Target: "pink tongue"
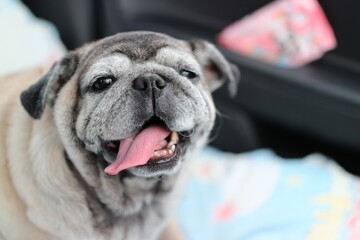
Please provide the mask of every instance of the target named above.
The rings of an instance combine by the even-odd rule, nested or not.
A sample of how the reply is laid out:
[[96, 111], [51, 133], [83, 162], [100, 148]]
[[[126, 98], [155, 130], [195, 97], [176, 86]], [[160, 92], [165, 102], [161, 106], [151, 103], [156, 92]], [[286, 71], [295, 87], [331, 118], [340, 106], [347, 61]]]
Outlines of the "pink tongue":
[[159, 143], [163, 140], [170, 134], [169, 130], [161, 126], [157, 125], [152, 125], [143, 130], [135, 136], [122, 140], [121, 141], [119, 150], [115, 161], [104, 170], [106, 174], [112, 175], [116, 175], [123, 170], [131, 167], [143, 165], [147, 163], [150, 158], [152, 154], [156, 149]]

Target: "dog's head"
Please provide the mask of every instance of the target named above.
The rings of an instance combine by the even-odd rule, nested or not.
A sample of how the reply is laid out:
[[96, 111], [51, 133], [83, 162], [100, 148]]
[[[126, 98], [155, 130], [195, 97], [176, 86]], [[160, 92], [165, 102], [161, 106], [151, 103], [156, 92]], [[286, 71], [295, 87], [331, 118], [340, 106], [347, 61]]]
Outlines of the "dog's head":
[[217, 49], [206, 41], [181, 41], [162, 34], [147, 32], [121, 33], [87, 45], [68, 54], [58, 62], [36, 83], [22, 93], [21, 100], [24, 107], [33, 118], [40, 119], [46, 105], [50, 108], [66, 151], [72, 152], [71, 148], [81, 148], [98, 161], [107, 174], [116, 175], [121, 171], [126, 169], [134, 175], [148, 177], [174, 173], [180, 168], [184, 154], [191, 150], [193, 145], [204, 143], [213, 125], [215, 117], [215, 110], [210, 93], [228, 80], [230, 93], [234, 95], [237, 87], [238, 69], [227, 62]]

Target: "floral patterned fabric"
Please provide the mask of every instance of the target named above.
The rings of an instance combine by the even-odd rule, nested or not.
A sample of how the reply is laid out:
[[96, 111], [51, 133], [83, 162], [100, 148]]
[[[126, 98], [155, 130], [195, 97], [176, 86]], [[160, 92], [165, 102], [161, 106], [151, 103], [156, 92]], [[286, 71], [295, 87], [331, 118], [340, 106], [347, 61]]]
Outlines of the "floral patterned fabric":
[[302, 159], [282, 159], [269, 150], [260, 150], [244, 154], [236, 154], [226, 153], [207, 147], [191, 165], [191, 177], [187, 183], [184, 198], [179, 209], [179, 221], [188, 239], [197, 240], [279, 240], [283, 239], [294, 240], [360, 240], [360, 182], [358, 178], [348, 173], [333, 161], [320, 154], [314, 154]]

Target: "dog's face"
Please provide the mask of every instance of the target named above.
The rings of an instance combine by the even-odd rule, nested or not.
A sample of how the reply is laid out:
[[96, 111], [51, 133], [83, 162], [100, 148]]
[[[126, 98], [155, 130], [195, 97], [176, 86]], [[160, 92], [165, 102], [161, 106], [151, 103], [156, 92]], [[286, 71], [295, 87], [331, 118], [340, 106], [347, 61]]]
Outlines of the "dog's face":
[[22, 104], [33, 118], [40, 118], [45, 105], [49, 105], [65, 147], [65, 151], [72, 151], [66, 148], [81, 148], [97, 161], [99, 166], [108, 174], [116, 175], [121, 171], [126, 170], [137, 176], [150, 177], [174, 173], [180, 168], [184, 155], [192, 151], [194, 145], [204, 143], [214, 123], [215, 111], [210, 92], [220, 86], [225, 80], [229, 81], [229, 89], [235, 93], [238, 73], [211, 44], [203, 41], [188, 42], [175, 39], [165, 35], [148, 32], [131, 32], [116, 35], [85, 46], [69, 54], [56, 64], [40, 81], [22, 93]]

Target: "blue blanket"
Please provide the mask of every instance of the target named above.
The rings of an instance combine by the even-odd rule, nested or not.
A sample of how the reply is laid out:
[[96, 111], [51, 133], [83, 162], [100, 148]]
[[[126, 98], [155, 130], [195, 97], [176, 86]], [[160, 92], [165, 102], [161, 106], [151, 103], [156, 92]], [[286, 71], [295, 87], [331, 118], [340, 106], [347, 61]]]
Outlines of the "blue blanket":
[[234, 154], [226, 153], [207, 147], [191, 165], [191, 177], [187, 184], [185, 195], [178, 212], [179, 220], [188, 239], [197, 240], [319, 240], [360, 240], [360, 182], [358, 178], [348, 173], [333, 161], [320, 154], [314, 154], [302, 159], [282, 159], [269, 150], [260, 150], [244, 154]]

